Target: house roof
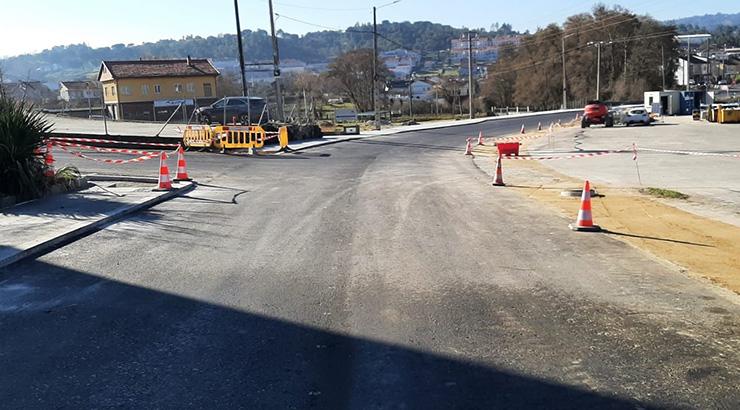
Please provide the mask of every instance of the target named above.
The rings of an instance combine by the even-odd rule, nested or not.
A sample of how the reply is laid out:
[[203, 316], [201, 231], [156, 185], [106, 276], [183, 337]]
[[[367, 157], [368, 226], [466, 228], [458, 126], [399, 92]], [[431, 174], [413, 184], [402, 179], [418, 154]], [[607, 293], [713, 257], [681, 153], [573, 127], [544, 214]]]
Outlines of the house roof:
[[61, 87], [65, 88], [69, 90], [79, 90], [96, 89], [100, 87], [100, 82], [96, 81], [62, 81], [60, 83]]
[[98, 76], [98, 80], [106, 69], [114, 79], [133, 78], [170, 77], [184, 77], [214, 75], [220, 75], [219, 71], [206, 59], [189, 59], [149, 60], [119, 61], [103, 61]]

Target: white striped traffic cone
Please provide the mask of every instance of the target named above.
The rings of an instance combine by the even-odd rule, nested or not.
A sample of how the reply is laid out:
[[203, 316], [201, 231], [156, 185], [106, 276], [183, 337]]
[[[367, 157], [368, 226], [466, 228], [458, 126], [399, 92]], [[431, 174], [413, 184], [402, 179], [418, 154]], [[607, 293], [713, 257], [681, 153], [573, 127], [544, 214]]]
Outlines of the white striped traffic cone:
[[466, 145], [466, 150], [465, 155], [473, 155], [472, 152], [472, 148], [470, 143], [470, 139], [468, 139]]
[[521, 134], [525, 134], [525, 127], [523, 123], [521, 129]]
[[542, 129], [541, 122], [538, 122], [538, 131], [541, 131]]
[[55, 174], [54, 165], [54, 161], [52, 151], [52, 144], [47, 142], [46, 149], [45, 159], [45, 163], [46, 169], [45, 167], [44, 175], [49, 178], [54, 178]]
[[191, 181], [192, 179], [188, 176], [186, 168], [186, 164], [183, 149], [181, 144], [178, 151], [178, 164], [177, 173], [175, 181]]
[[478, 145], [484, 145], [482, 139], [482, 131], [480, 131], [479, 134], [478, 141]]
[[160, 169], [158, 183], [158, 187], [154, 189], [156, 191], [169, 190], [173, 189], [170, 179], [168, 167], [166, 162], [167, 158], [166, 153], [162, 152], [160, 158]]
[[501, 155], [499, 155], [497, 161], [496, 172], [494, 180], [492, 183], [493, 186], [505, 186], [505, 184], [503, 180], [502, 171], [502, 159]]
[[599, 226], [593, 224], [590, 191], [590, 184], [588, 180], [585, 183], [584, 189], [582, 195], [580, 207], [575, 225], [573, 224], [569, 224], [569, 229], [576, 231], [586, 231], [597, 232], [601, 230]]

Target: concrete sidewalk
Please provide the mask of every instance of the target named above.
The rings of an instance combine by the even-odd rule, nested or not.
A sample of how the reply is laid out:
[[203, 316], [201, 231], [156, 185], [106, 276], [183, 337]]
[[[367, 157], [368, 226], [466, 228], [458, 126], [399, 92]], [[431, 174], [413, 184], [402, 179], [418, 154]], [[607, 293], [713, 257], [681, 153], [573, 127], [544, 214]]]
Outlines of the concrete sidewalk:
[[128, 179], [124, 177], [106, 178], [90, 177], [92, 186], [79, 191], [56, 195], [19, 204], [0, 210], [0, 268], [29, 257], [36, 256], [47, 252], [66, 242], [90, 233], [111, 222], [179, 195], [193, 188], [194, 184], [190, 182], [173, 183], [174, 190], [168, 191], [151, 191], [157, 184], [156, 179]]

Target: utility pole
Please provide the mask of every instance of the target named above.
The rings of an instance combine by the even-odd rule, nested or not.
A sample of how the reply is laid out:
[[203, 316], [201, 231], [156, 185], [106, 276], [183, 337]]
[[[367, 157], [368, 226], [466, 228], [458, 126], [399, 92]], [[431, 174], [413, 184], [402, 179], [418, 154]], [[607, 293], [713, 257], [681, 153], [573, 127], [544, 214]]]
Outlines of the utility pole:
[[373, 10], [373, 35], [374, 33], [373, 42], [373, 102], [375, 118], [375, 129], [380, 131], [380, 118], [378, 102], [377, 83], [378, 78], [377, 69], [378, 52], [377, 47], [377, 33], [376, 12], [376, 8], [374, 5]]
[[471, 33], [469, 30], [467, 34], [468, 48], [468, 70], [469, 68], [468, 82], [469, 88], [468, 92], [469, 106], [469, 118], [472, 119], [474, 118], [473, 105], [474, 90], [473, 81], [473, 69], [472, 65], [473, 61], [472, 52], [472, 48]]
[[567, 94], [566, 78], [565, 55], [565, 35], [562, 38], [562, 73], [563, 71], [562, 78], [563, 83], [562, 86], [562, 95], [563, 93], [562, 109], [567, 109]]
[[[601, 45], [605, 43], [604, 41], [598, 41], [596, 42], [588, 42], [587, 45], [596, 45], [597, 47], [597, 74], [596, 95], [596, 100], [600, 100], [600, 55]], [[611, 40], [610, 42], [606, 43], [607, 44], [611, 44]]]
[[[566, 74], [565, 51], [565, 39], [572, 36], [576, 35], [578, 33], [571, 33], [562, 37], [562, 63], [563, 69], [562, 67], [563, 73], [563, 100], [562, 109], [567, 109], [567, 91]], [[564, 30], [565, 32], [565, 27]]]
[[412, 103], [413, 97], [412, 87], [413, 81], [413, 72], [410, 78], [408, 83], [409, 91], [409, 115], [413, 120], [413, 101]]
[[278, 121], [282, 122], [285, 121], [284, 113], [283, 102], [280, 84], [279, 52], [277, 38], [275, 34], [275, 30], [272, 0], [268, 0], [270, 16], [273, 56], [273, 73], [275, 81], [275, 85], [277, 104], [277, 113]]
[[600, 95], [600, 54], [601, 42], [600, 42], [598, 43], [597, 44], [597, 79], [596, 96], [596, 100], [599, 101]]
[[665, 46], [661, 45], [661, 56], [662, 62], [661, 66], [662, 80], [662, 86], [663, 84], [662, 90], [664, 91], [666, 90], [665, 71], [665, 64], [664, 51], [664, 47]]
[[237, 36], [239, 52], [239, 59], [241, 76], [242, 88], [242, 96], [247, 96], [247, 89], [245, 71], [244, 57], [242, 39], [241, 31], [240, 26], [240, 20], [238, 8], [238, 0], [234, 0], [235, 16], [236, 20]]
[[690, 51], [691, 39], [696, 38], [703, 39], [707, 39], [711, 38], [711, 34], [694, 34], [690, 35], [680, 35], [675, 37], [680, 40], [685, 39], [687, 40], [687, 48], [686, 63], [684, 67], [685, 75], [686, 73], [685, 80], [686, 90], [688, 91], [690, 88], [689, 84], [690, 78], [690, 71], [691, 67], [690, 58]]

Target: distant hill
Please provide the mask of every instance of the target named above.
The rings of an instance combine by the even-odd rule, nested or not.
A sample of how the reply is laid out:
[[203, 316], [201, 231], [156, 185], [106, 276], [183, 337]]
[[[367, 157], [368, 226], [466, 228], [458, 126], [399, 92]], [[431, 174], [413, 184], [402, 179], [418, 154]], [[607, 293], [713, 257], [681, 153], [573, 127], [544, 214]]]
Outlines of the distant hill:
[[675, 20], [666, 21], [663, 23], [669, 23], [677, 25], [690, 25], [705, 29], [712, 31], [721, 26], [740, 26], [740, 13], [730, 14], [717, 13], [713, 15], [708, 14], [701, 16], [695, 16], [683, 18]]
[[[159, 58], [183, 58], [188, 55], [198, 58], [210, 58], [215, 60], [238, 59], [237, 39], [235, 33], [207, 37], [187, 36], [179, 40], [163, 40], [136, 45], [115, 44], [109, 47], [95, 48], [82, 44], [54, 47], [37, 54], [27, 54], [0, 60], [0, 65], [6, 81], [34, 80], [48, 83], [66, 80], [76, 80], [95, 75], [102, 60], [129, 60]], [[301, 36], [278, 31], [278, 41], [281, 59], [297, 59], [308, 63], [325, 62], [346, 51], [361, 48], [372, 48], [373, 30], [371, 24], [357, 24], [342, 31], [311, 32]], [[378, 46], [382, 51], [403, 48], [418, 51], [425, 55], [434, 54], [441, 50], [449, 49], [451, 39], [461, 37], [467, 29], [428, 22], [394, 22], [384, 21], [378, 25]], [[245, 59], [249, 61], [272, 61], [272, 50], [270, 35], [264, 30], [244, 30], [242, 34]], [[475, 29], [481, 35], [504, 35], [519, 34], [508, 24], [493, 24], [491, 30]]]

